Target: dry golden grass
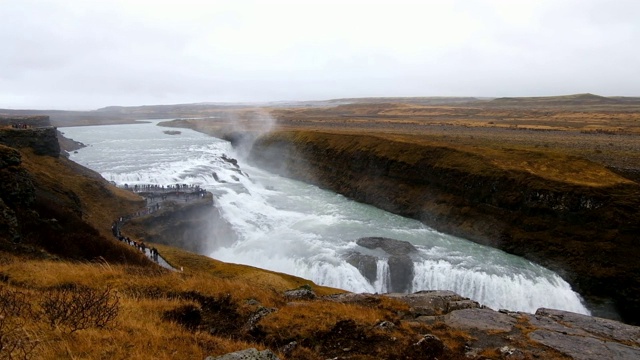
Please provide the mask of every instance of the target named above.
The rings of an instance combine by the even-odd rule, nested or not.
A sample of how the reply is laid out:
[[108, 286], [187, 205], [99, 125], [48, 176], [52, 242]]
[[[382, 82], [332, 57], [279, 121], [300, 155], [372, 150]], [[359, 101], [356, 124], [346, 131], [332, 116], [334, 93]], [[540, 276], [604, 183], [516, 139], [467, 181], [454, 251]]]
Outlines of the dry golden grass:
[[249, 266], [226, 263], [201, 255], [192, 254], [175, 248], [159, 244], [153, 244], [167, 261], [175, 268], [179, 269], [182, 267], [185, 275], [193, 275], [203, 273], [211, 274], [218, 280], [227, 280], [236, 281], [242, 284], [246, 287], [248, 293], [252, 293], [254, 287], [261, 287], [266, 286], [271, 289], [281, 292], [287, 290], [297, 288], [304, 285], [312, 285], [313, 291], [320, 296], [332, 294], [344, 293], [344, 290], [315, 285], [311, 281], [290, 275], [257, 268]]
[[389, 317], [389, 313], [380, 309], [376, 309], [366, 308], [360, 305], [329, 302], [312, 302], [298, 302], [286, 307], [264, 319], [260, 324], [262, 329], [268, 333], [273, 334], [278, 338], [267, 340], [279, 342], [277, 341], [311, 338], [316, 333], [329, 331], [336, 323], [342, 320], [353, 320], [358, 324], [372, 327], [377, 323]]
[[[311, 284], [315, 290], [321, 293], [338, 293], [343, 291], [313, 285], [309, 281], [291, 276], [233, 264], [227, 264], [177, 249], [159, 245], [160, 252], [176, 265], [184, 267], [184, 273], [159, 268], [109, 264], [105, 262], [76, 262], [45, 260], [26, 260], [10, 254], [1, 254], [0, 273], [5, 281], [3, 288], [26, 293], [36, 309], [49, 290], [68, 285], [98, 289], [110, 288], [116, 291], [120, 300], [120, 311], [116, 321], [103, 329], [91, 328], [77, 331], [70, 334], [58, 329], [52, 329], [40, 320], [26, 318], [27, 328], [39, 345], [36, 349], [37, 358], [49, 359], [68, 358], [88, 359], [107, 358], [148, 359], [203, 358], [209, 355], [231, 352], [251, 347], [263, 347], [262, 345], [241, 340], [211, 335], [204, 332], [193, 332], [163, 318], [165, 313], [186, 304], [194, 304], [183, 294], [194, 293], [214, 297], [230, 293], [239, 307], [239, 312], [250, 313], [254, 308], [242, 305], [249, 299], [256, 300], [263, 306], [281, 307], [287, 304], [281, 294], [286, 290], [305, 284]], [[321, 321], [334, 321], [332, 316]]]

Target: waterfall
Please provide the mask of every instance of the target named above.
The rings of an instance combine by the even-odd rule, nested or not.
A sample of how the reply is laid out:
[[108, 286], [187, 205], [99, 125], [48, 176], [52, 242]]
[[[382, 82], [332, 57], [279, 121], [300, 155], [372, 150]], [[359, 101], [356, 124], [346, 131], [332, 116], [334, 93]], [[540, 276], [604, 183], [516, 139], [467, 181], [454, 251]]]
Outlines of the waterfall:
[[150, 124], [75, 127], [63, 129], [66, 136], [90, 145], [71, 155], [71, 159], [100, 173], [107, 179], [116, 183], [165, 185], [179, 183], [199, 186], [212, 192], [215, 198], [215, 205], [237, 235], [237, 241], [231, 243], [214, 238], [220, 234], [211, 234], [210, 244], [221, 244], [208, 255], [219, 260], [250, 265], [303, 277], [320, 284], [357, 292], [387, 292], [391, 287], [387, 257], [372, 250], [367, 254], [376, 259], [376, 279], [372, 284], [352, 265], [346, 261], [346, 255], [358, 248], [355, 242], [358, 238], [372, 236], [386, 237], [412, 243], [420, 252], [413, 258], [415, 274], [411, 286], [412, 291], [440, 289], [452, 290], [492, 308], [532, 312], [541, 306], [588, 314], [580, 298], [561, 277], [547, 269], [518, 257], [456, 237], [440, 233], [417, 221], [394, 215], [311, 185], [274, 175], [265, 170], [252, 167], [238, 159], [239, 169], [223, 157], [238, 158], [228, 142], [185, 129], [178, 135], [165, 135], [163, 129]]
[[389, 292], [390, 288], [390, 275], [388, 261], [385, 259], [379, 259], [377, 262], [376, 280], [373, 285], [377, 292], [381, 293], [385, 293]]

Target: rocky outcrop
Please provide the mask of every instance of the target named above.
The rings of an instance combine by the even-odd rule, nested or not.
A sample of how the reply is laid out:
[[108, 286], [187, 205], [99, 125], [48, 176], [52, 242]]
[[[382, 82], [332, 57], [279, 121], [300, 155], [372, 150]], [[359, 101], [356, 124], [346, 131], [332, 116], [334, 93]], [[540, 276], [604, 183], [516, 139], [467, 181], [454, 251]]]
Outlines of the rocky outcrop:
[[259, 351], [254, 348], [251, 348], [243, 350], [215, 357], [209, 356], [204, 360], [280, 360], [272, 351], [268, 350]]
[[22, 162], [21, 154], [16, 150], [0, 144], [0, 240], [10, 241], [15, 243], [19, 242], [21, 238], [18, 218], [16, 212], [24, 212], [33, 206], [36, 195], [35, 189], [31, 175], [21, 166]]
[[[89, 261], [98, 258], [114, 263], [125, 262], [131, 264], [151, 264], [135, 251], [125, 248], [101, 235], [99, 230], [84, 217], [96, 218], [122, 206], [135, 206], [133, 201], [116, 198], [109, 188], [108, 182], [96, 174], [64, 159], [54, 157], [49, 154], [44, 156], [36, 155], [31, 151], [24, 151], [0, 145], [0, 250], [39, 256], [49, 256], [54, 255], [60, 258]], [[99, 210], [93, 213], [94, 196], [102, 196], [102, 203]], [[109, 223], [98, 221], [101, 225]], [[26, 132], [31, 130], [15, 130]]]
[[470, 338], [465, 347], [467, 358], [478, 358], [483, 351], [493, 349], [506, 359], [550, 358], [555, 350], [557, 358], [569, 357], [575, 359], [635, 359], [640, 357], [640, 327], [628, 325], [616, 321], [556, 310], [540, 309], [534, 314], [494, 310], [480, 306], [475, 302], [450, 291], [424, 291], [412, 294], [391, 294], [381, 295], [359, 294], [345, 294], [329, 296], [332, 300], [347, 303], [371, 303], [383, 296], [407, 304], [409, 309], [403, 314], [403, 322], [441, 326], [467, 333]]
[[315, 293], [309, 285], [304, 285], [296, 289], [288, 290], [284, 292], [284, 296], [289, 300], [312, 300], [317, 297]]
[[370, 249], [381, 249], [390, 255], [395, 256], [403, 256], [408, 255], [412, 253], [416, 253], [418, 251], [410, 242], [393, 239], [381, 237], [365, 237], [357, 240], [356, 243], [361, 246]]
[[563, 353], [576, 358], [593, 360], [600, 359], [631, 359], [640, 358], [640, 328], [605, 319], [551, 309], [539, 309], [535, 315], [521, 314], [528, 320], [531, 327], [537, 328], [528, 335], [530, 339], [556, 349]]
[[427, 322], [433, 319], [429, 318], [443, 315], [459, 309], [478, 308], [482, 308], [478, 303], [448, 290], [431, 290], [429, 291], [422, 291], [411, 294], [387, 294], [386, 296], [403, 302], [410, 306], [410, 310], [409, 314], [412, 318]]
[[344, 255], [344, 259], [350, 264], [358, 269], [358, 270], [369, 282], [373, 284], [377, 279], [377, 267], [378, 257], [371, 255], [362, 254], [356, 251], [352, 251]]
[[415, 218], [441, 231], [456, 235], [524, 257], [557, 271], [589, 301], [613, 299], [616, 309], [628, 323], [640, 323], [640, 263], [634, 259], [640, 258], [640, 212], [640, 186], [629, 183], [606, 187], [594, 187], [559, 182], [539, 177], [532, 173], [498, 168], [488, 158], [451, 148], [402, 142], [362, 135], [312, 132], [280, 132], [257, 138], [251, 153], [251, 159], [257, 164], [280, 174], [315, 184], [354, 199], [403, 216]]
[[87, 146], [80, 142], [67, 138], [59, 131], [57, 131], [57, 136], [59, 145], [61, 150], [61, 154], [66, 157], [68, 157], [70, 152], [72, 152]]
[[22, 148], [31, 148], [38, 155], [46, 155], [54, 157], [58, 157], [60, 154], [60, 147], [57, 136], [57, 130], [51, 126], [46, 128], [38, 128], [18, 129], [8, 128], [0, 129], [0, 144], [19, 149]]
[[[386, 255], [382, 258], [388, 263], [389, 283], [389, 291], [394, 292], [407, 292], [411, 287], [411, 283], [414, 276], [414, 266], [413, 261], [409, 255], [418, 252], [416, 248], [408, 242], [388, 238], [378, 237], [368, 237], [358, 239], [356, 243], [365, 248], [373, 250], [378, 249], [382, 250]], [[358, 269], [362, 275], [372, 283], [378, 280], [378, 260], [382, 259], [373, 255], [359, 253], [356, 250], [345, 255], [345, 260]]]

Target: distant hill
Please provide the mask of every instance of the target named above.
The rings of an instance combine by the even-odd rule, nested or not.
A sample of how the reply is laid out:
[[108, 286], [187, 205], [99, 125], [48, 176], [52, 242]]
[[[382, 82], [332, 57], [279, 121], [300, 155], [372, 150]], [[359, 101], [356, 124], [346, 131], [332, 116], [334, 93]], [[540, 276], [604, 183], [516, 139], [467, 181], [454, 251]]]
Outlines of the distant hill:
[[577, 94], [561, 96], [539, 97], [505, 97], [492, 100], [486, 103], [489, 106], [507, 106], [530, 107], [555, 107], [572, 106], [623, 105], [640, 105], [640, 98], [634, 97], [606, 97], [587, 93], [582, 94]]
[[237, 103], [208, 102], [181, 104], [129, 106], [110, 106], [88, 111], [42, 110], [26, 110], [0, 109], [0, 115], [11, 116], [40, 115], [49, 115], [54, 126], [72, 126], [131, 123], [135, 120], [142, 119], [208, 118], [223, 117], [228, 115], [228, 110], [256, 108], [321, 108], [334, 107], [342, 105], [358, 105], [403, 104], [423, 106], [453, 106], [531, 108], [552, 107], [591, 110], [597, 109], [606, 110], [612, 109], [626, 111], [640, 111], [640, 97], [607, 97], [586, 93], [562, 96], [538, 97], [505, 97], [499, 98], [477, 97], [379, 97], [345, 98], [322, 100], [296, 101], [251, 102]]
[[381, 103], [401, 103], [419, 105], [439, 105], [462, 104], [483, 101], [483, 99], [475, 97], [437, 97], [376, 97], [354, 98], [334, 99], [325, 101], [333, 105], [338, 104], [352, 104]]

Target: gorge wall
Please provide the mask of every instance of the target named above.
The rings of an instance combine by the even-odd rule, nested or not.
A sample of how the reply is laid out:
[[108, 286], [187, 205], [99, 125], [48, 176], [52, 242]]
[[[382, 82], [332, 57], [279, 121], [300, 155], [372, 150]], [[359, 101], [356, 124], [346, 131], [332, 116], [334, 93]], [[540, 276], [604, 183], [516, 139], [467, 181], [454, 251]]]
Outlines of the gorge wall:
[[549, 180], [530, 173], [498, 168], [487, 158], [457, 149], [396, 141], [363, 135], [294, 131], [273, 133], [256, 139], [249, 158], [259, 165], [280, 174], [315, 184], [354, 199], [400, 215], [417, 219], [438, 230], [459, 236], [521, 256], [553, 269], [571, 283], [577, 291], [586, 296], [592, 307], [599, 302], [612, 302], [625, 322], [640, 324], [640, 266], [636, 259], [640, 256], [639, 236], [640, 218], [637, 211], [640, 205], [640, 186], [631, 182], [605, 187], [593, 187]]
[[57, 129], [52, 127], [45, 127], [43, 128], [15, 129], [11, 128], [0, 128], [0, 143], [13, 148], [28, 148], [32, 149], [36, 155], [45, 155], [54, 157], [58, 157], [60, 154], [60, 146], [57, 137]]
[[151, 215], [134, 218], [127, 222], [123, 229], [126, 234], [145, 241], [173, 246], [200, 254], [208, 254], [216, 247], [229, 244], [235, 241], [235, 234], [227, 222], [222, 217], [219, 211], [213, 204], [213, 195], [207, 192], [205, 197], [199, 200], [186, 203], [175, 201], [169, 201], [163, 202], [161, 210]]

